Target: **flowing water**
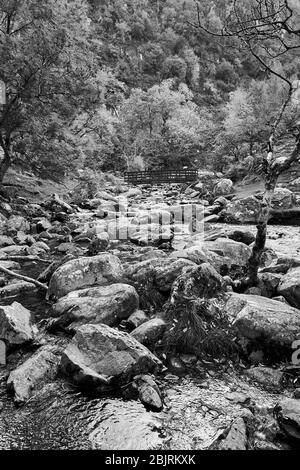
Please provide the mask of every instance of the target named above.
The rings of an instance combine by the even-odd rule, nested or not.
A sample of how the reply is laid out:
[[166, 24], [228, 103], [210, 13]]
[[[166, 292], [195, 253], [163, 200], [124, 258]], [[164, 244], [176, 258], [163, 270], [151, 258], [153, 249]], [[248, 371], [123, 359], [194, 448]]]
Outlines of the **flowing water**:
[[[262, 410], [270, 412], [278, 400], [278, 395], [267, 392], [250, 384], [241, 374], [241, 370], [232, 363], [223, 364], [213, 363], [204, 365], [198, 370], [186, 370], [181, 376], [169, 370], [158, 380], [164, 398], [164, 410], [158, 413], [148, 411], [140, 402], [117, 397], [88, 398], [61, 379], [47, 385], [32, 398], [22, 408], [16, 408], [6, 391], [7, 369], [0, 367], [0, 449], [100, 449], [104, 450], [161, 449], [207, 449], [217, 436], [224, 431], [237, 416], [244, 416], [249, 410], [243, 405], [232, 401], [229, 395], [233, 392], [242, 392]], [[38, 293], [31, 293], [30, 295], [14, 298], [32, 311], [37, 322], [47, 317], [48, 304]], [[23, 273], [35, 277], [45, 268], [37, 263], [32, 263], [23, 268]], [[9, 361], [8, 368], [14, 368], [16, 364], [25, 360], [19, 353]], [[0, 305], [8, 302], [0, 299]]]

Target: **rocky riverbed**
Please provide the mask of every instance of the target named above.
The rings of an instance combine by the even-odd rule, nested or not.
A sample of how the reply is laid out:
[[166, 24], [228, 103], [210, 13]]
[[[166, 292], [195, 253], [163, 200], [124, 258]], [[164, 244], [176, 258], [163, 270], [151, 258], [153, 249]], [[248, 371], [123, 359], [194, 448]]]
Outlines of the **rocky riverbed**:
[[[79, 206], [56, 195], [39, 204], [24, 200], [1, 202], [0, 257], [1, 276], [0, 283], [0, 339], [7, 349], [7, 364], [0, 367], [0, 449], [294, 449], [299, 447], [300, 434], [299, 365], [292, 362], [293, 346], [300, 333], [299, 226], [272, 225], [260, 272], [259, 285], [242, 294], [233, 292], [234, 282], [244, 274], [254, 238], [255, 225], [232, 225], [221, 221], [228, 205], [233, 204], [231, 196], [216, 194], [208, 200], [201, 199], [200, 185], [193, 194], [175, 185], [170, 187], [124, 188], [120, 195], [112, 188], [107, 188]], [[224, 192], [227, 184], [218, 182], [218, 191]], [[283, 192], [284, 205], [292, 203]], [[14, 278], [11, 271], [29, 279]], [[39, 280], [40, 285], [33, 284], [30, 279]]]

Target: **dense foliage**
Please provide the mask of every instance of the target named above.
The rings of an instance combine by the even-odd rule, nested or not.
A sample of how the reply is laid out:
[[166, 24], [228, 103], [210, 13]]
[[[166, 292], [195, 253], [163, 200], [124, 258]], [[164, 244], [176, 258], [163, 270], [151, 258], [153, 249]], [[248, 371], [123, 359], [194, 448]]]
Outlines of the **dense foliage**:
[[[59, 178], [74, 166], [96, 170], [121, 170], [125, 168], [180, 167], [185, 165], [210, 166], [218, 170], [223, 170], [250, 156], [256, 159], [264, 149], [268, 134], [285, 94], [285, 83], [261, 65], [236, 36], [211, 35], [205, 30], [220, 31], [230, 16], [232, 2], [225, 0], [127, 0], [23, 0], [0, 0], [0, 78], [7, 86], [7, 103], [0, 116], [0, 144], [2, 151], [0, 170], [0, 182], [9, 165], [15, 162], [43, 175]], [[284, 54], [276, 56], [276, 70], [284, 70], [293, 81], [298, 80], [299, 54], [292, 50], [289, 58]], [[287, 111], [280, 130], [283, 136], [293, 126], [299, 112], [299, 102], [295, 99]], [[300, 13], [297, 3], [290, 0], [297, 21]], [[239, 1], [240, 8], [247, 10], [249, 1]], [[269, 38], [270, 49], [276, 48], [275, 39]], [[205, 29], [199, 27], [199, 21], [204, 23]]]

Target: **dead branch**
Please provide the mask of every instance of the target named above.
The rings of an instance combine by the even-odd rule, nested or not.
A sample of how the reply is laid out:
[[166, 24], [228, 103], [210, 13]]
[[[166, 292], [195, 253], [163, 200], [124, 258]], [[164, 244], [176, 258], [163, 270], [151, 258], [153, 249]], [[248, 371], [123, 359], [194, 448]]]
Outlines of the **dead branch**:
[[40, 282], [33, 279], [29, 277], [18, 274], [10, 270], [5, 268], [0, 265], [0, 271], [3, 272], [8, 275], [24, 281], [29, 282], [35, 285], [39, 288], [47, 291], [48, 287], [44, 284], [40, 283]]

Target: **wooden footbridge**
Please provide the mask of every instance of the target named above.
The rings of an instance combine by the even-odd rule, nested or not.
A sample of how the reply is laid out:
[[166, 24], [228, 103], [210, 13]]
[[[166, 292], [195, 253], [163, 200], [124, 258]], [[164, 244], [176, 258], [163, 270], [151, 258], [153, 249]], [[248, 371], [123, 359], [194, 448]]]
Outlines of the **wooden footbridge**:
[[134, 171], [125, 173], [125, 181], [129, 183], [134, 185], [141, 184], [152, 184], [150, 185], [165, 183], [188, 183], [196, 181], [198, 178], [198, 170], [194, 169], [181, 169], [179, 170], [165, 170], [143, 171]]

